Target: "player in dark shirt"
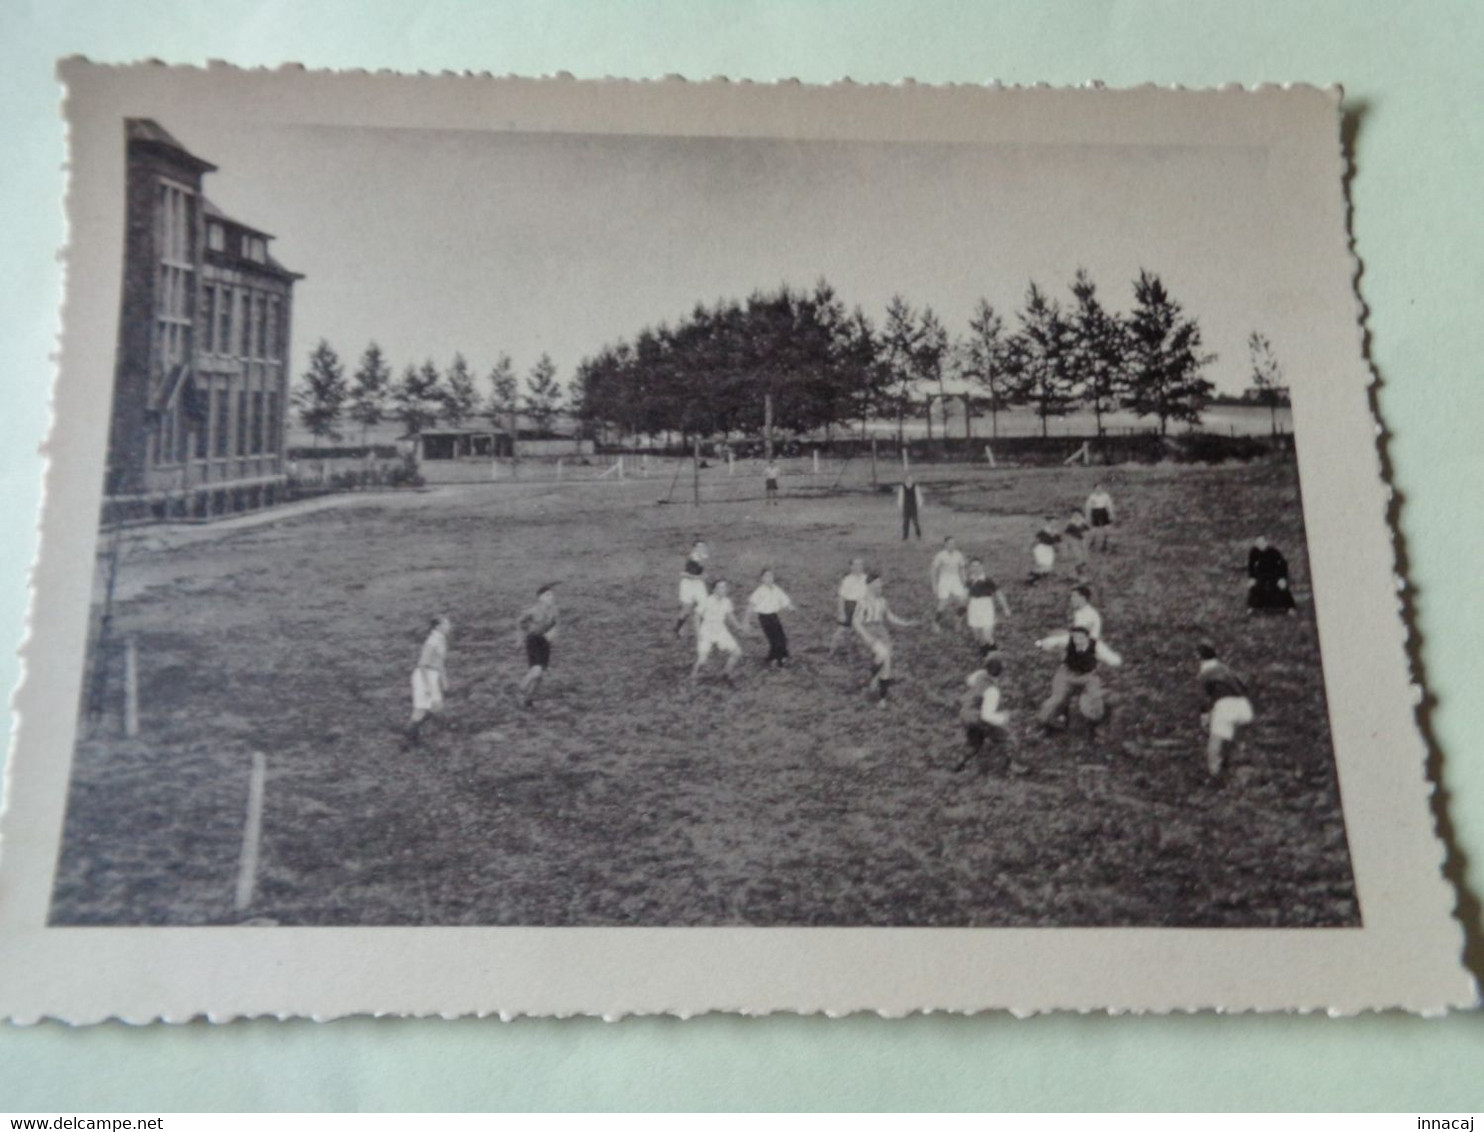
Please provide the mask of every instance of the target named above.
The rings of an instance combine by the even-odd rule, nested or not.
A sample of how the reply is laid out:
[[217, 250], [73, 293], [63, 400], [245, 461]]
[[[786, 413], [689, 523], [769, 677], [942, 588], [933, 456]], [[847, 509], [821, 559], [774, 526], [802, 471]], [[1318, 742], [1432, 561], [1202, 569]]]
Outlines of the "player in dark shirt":
[[1220, 778], [1230, 750], [1238, 742], [1238, 729], [1252, 722], [1254, 711], [1245, 682], [1218, 658], [1215, 647], [1203, 642], [1197, 650], [1200, 661], [1198, 678], [1205, 701], [1202, 723], [1209, 733], [1206, 751], [1207, 772], [1213, 780]]
[[1295, 601], [1290, 584], [1288, 564], [1282, 553], [1260, 535], [1249, 550], [1247, 569], [1248, 577], [1248, 612], [1280, 612], [1291, 616], [1295, 614]]

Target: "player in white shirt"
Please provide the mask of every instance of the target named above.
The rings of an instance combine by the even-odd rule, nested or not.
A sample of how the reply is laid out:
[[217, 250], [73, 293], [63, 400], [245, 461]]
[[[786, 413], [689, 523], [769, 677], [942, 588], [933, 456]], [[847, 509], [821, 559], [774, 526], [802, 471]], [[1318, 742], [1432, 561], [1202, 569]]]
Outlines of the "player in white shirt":
[[951, 609], [961, 609], [967, 604], [969, 596], [965, 584], [965, 556], [958, 548], [954, 537], [946, 537], [942, 547], [934, 556], [930, 569], [930, 579], [937, 603], [932, 623], [933, 632], [941, 632], [943, 616]]
[[1002, 670], [1001, 660], [993, 657], [966, 678], [967, 690], [960, 703], [960, 718], [965, 730], [966, 748], [962, 759], [952, 770], [958, 774], [975, 762], [981, 775], [988, 775], [991, 770], [991, 762], [984, 749], [987, 743], [998, 753], [1004, 741], [1010, 715], [1001, 706], [1001, 694], [997, 682]]
[[725, 579], [718, 579], [712, 583], [710, 595], [696, 608], [697, 634], [697, 658], [692, 670], [692, 680], [698, 680], [709, 656], [716, 649], [726, 655], [722, 675], [728, 680], [741, 655], [741, 648], [733, 634], [733, 630], [740, 634], [745, 631], [735, 615], [735, 607], [728, 594], [728, 584]]
[[849, 572], [840, 581], [837, 591], [837, 623], [829, 644], [829, 653], [833, 655], [842, 639], [854, 635], [853, 626], [856, 609], [868, 592], [867, 574], [863, 558], [856, 557], [851, 560]]
[[706, 541], [697, 539], [684, 563], [678, 589], [680, 612], [674, 627], [675, 636], [679, 636], [687, 624], [694, 624], [699, 605], [707, 598], [708, 590], [704, 577], [705, 565], [710, 556]]
[[447, 639], [453, 623], [445, 616], [440, 615], [432, 619], [430, 630], [421, 648], [418, 662], [411, 675], [413, 710], [407, 733], [408, 740], [414, 744], [420, 743], [422, 729], [428, 719], [442, 711], [447, 685], [446, 669]]
[[769, 568], [762, 571], [759, 585], [748, 598], [748, 607], [756, 616], [763, 632], [769, 643], [769, 650], [764, 664], [783, 667], [789, 658], [787, 639], [780, 616], [782, 612], [796, 607], [785, 591], [776, 584], [774, 571]]
[[1093, 641], [1098, 641], [1102, 637], [1103, 620], [1099, 611], [1091, 603], [1091, 587], [1085, 584], [1078, 584], [1072, 588], [1069, 600], [1071, 611], [1071, 622], [1073, 626], [1084, 628]]
[[877, 699], [880, 706], [885, 706], [893, 678], [893, 644], [889, 630], [891, 624], [906, 627], [916, 626], [917, 621], [899, 617], [891, 610], [883, 594], [883, 582], [878, 574], [870, 574], [867, 579], [868, 585], [867, 595], [857, 606], [853, 623], [857, 633], [871, 650], [873, 661], [868, 688]]
[[765, 483], [765, 502], [770, 505], [777, 505], [779, 501], [779, 481], [781, 473], [776, 460], [770, 459], [764, 469]]
[[1086, 518], [1092, 529], [1089, 540], [1089, 548], [1093, 550], [1101, 549], [1106, 552], [1109, 548], [1109, 531], [1116, 519], [1113, 501], [1103, 484], [1099, 482], [1094, 487], [1085, 504]]

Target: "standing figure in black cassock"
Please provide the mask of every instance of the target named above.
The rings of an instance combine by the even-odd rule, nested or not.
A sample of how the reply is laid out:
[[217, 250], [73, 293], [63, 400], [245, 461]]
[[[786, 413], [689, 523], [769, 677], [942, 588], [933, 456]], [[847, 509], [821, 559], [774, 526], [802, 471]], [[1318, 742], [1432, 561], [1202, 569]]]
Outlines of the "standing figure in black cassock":
[[1249, 613], [1260, 611], [1282, 612], [1292, 616], [1295, 611], [1295, 602], [1290, 585], [1288, 565], [1283, 555], [1277, 548], [1270, 545], [1264, 536], [1258, 536], [1249, 551], [1247, 572], [1249, 576], [1248, 601]]

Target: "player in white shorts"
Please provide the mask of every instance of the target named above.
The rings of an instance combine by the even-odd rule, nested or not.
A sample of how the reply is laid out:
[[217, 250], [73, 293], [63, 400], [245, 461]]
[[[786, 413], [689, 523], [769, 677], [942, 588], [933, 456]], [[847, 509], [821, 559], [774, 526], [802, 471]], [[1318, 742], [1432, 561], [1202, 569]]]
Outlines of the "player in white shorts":
[[447, 638], [452, 626], [448, 617], [440, 615], [432, 619], [430, 630], [422, 646], [418, 662], [411, 675], [413, 710], [407, 733], [408, 740], [415, 745], [420, 742], [422, 728], [430, 717], [441, 713], [447, 688], [446, 666]]
[[885, 706], [894, 676], [892, 665], [893, 645], [888, 626], [892, 624], [910, 628], [918, 623], [914, 620], [900, 618], [890, 609], [883, 594], [883, 582], [878, 574], [870, 574], [867, 579], [868, 583], [867, 595], [857, 606], [854, 621], [855, 630], [871, 651], [873, 662], [868, 687], [881, 706]]
[[740, 634], [746, 632], [735, 616], [735, 607], [728, 595], [728, 584], [725, 579], [718, 579], [712, 583], [710, 593], [697, 609], [697, 658], [692, 670], [692, 680], [699, 680], [702, 670], [713, 651], [721, 651], [725, 656], [722, 676], [728, 680], [741, 656], [741, 648], [732, 631]]
[[1214, 780], [1220, 779], [1230, 748], [1237, 743], [1239, 729], [1253, 721], [1254, 711], [1245, 682], [1219, 659], [1213, 646], [1202, 643], [1197, 650], [1200, 661], [1199, 678], [1203, 692], [1208, 702], [1208, 709], [1202, 716], [1202, 722], [1209, 730], [1206, 758], [1208, 775]]
[[1056, 528], [1054, 516], [1047, 515], [1046, 521], [1037, 533], [1032, 546], [1032, 567], [1027, 579], [1027, 584], [1034, 585], [1051, 575], [1056, 563], [1056, 549], [1061, 540], [1061, 533]]
[[867, 575], [864, 560], [858, 557], [851, 560], [849, 572], [840, 581], [837, 591], [837, 622], [829, 643], [829, 653], [833, 656], [842, 638], [854, 635], [853, 625], [856, 610], [859, 604], [868, 595]]
[[981, 560], [976, 558], [970, 560], [968, 571], [968, 588], [967, 623], [975, 642], [979, 645], [982, 659], [997, 649], [996, 638], [997, 611], [1009, 617], [1010, 609], [1006, 597], [995, 581], [989, 577]]
[[944, 614], [951, 609], [960, 609], [967, 604], [969, 597], [965, 583], [965, 556], [957, 547], [955, 539], [951, 535], [944, 540], [942, 548], [935, 554], [930, 567], [930, 579], [937, 604], [932, 623], [933, 632], [941, 632]]
[[708, 591], [704, 576], [705, 564], [709, 559], [709, 550], [704, 540], [696, 540], [683, 566], [678, 591], [680, 613], [675, 623], [674, 630], [676, 636], [680, 635], [687, 624], [694, 624], [698, 607], [706, 599]]

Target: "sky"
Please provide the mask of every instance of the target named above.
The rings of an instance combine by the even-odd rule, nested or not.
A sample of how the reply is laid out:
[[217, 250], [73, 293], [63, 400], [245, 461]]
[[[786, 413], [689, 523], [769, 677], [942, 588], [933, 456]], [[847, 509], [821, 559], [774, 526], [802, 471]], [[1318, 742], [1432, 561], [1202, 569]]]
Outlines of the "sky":
[[1275, 288], [1265, 237], [1269, 201], [1264, 151], [1238, 148], [923, 144], [308, 127], [234, 127], [212, 119], [161, 122], [191, 151], [220, 166], [206, 181], [206, 193], [229, 214], [274, 234], [277, 259], [306, 276], [294, 293], [293, 359], [298, 373], [318, 339], [327, 339], [350, 367], [373, 338], [396, 367], [430, 358], [444, 366], [458, 350], [481, 375], [506, 351], [523, 374], [546, 351], [563, 379], [600, 345], [686, 314], [695, 304], [787, 283], [804, 288], [825, 276], [848, 306], [859, 304], [879, 327], [892, 295], [934, 308], [953, 334], [963, 333], [978, 299], [987, 298], [1012, 326], [1031, 279], [1066, 300], [1075, 270], [1086, 267], [1110, 309], [1127, 310], [1139, 269], [1156, 272], [1200, 325], [1217, 360], [1206, 373], [1225, 392], [1248, 385], [1247, 337], [1255, 329], [1269, 335], [1281, 361], [1285, 343], [1304, 333]]

